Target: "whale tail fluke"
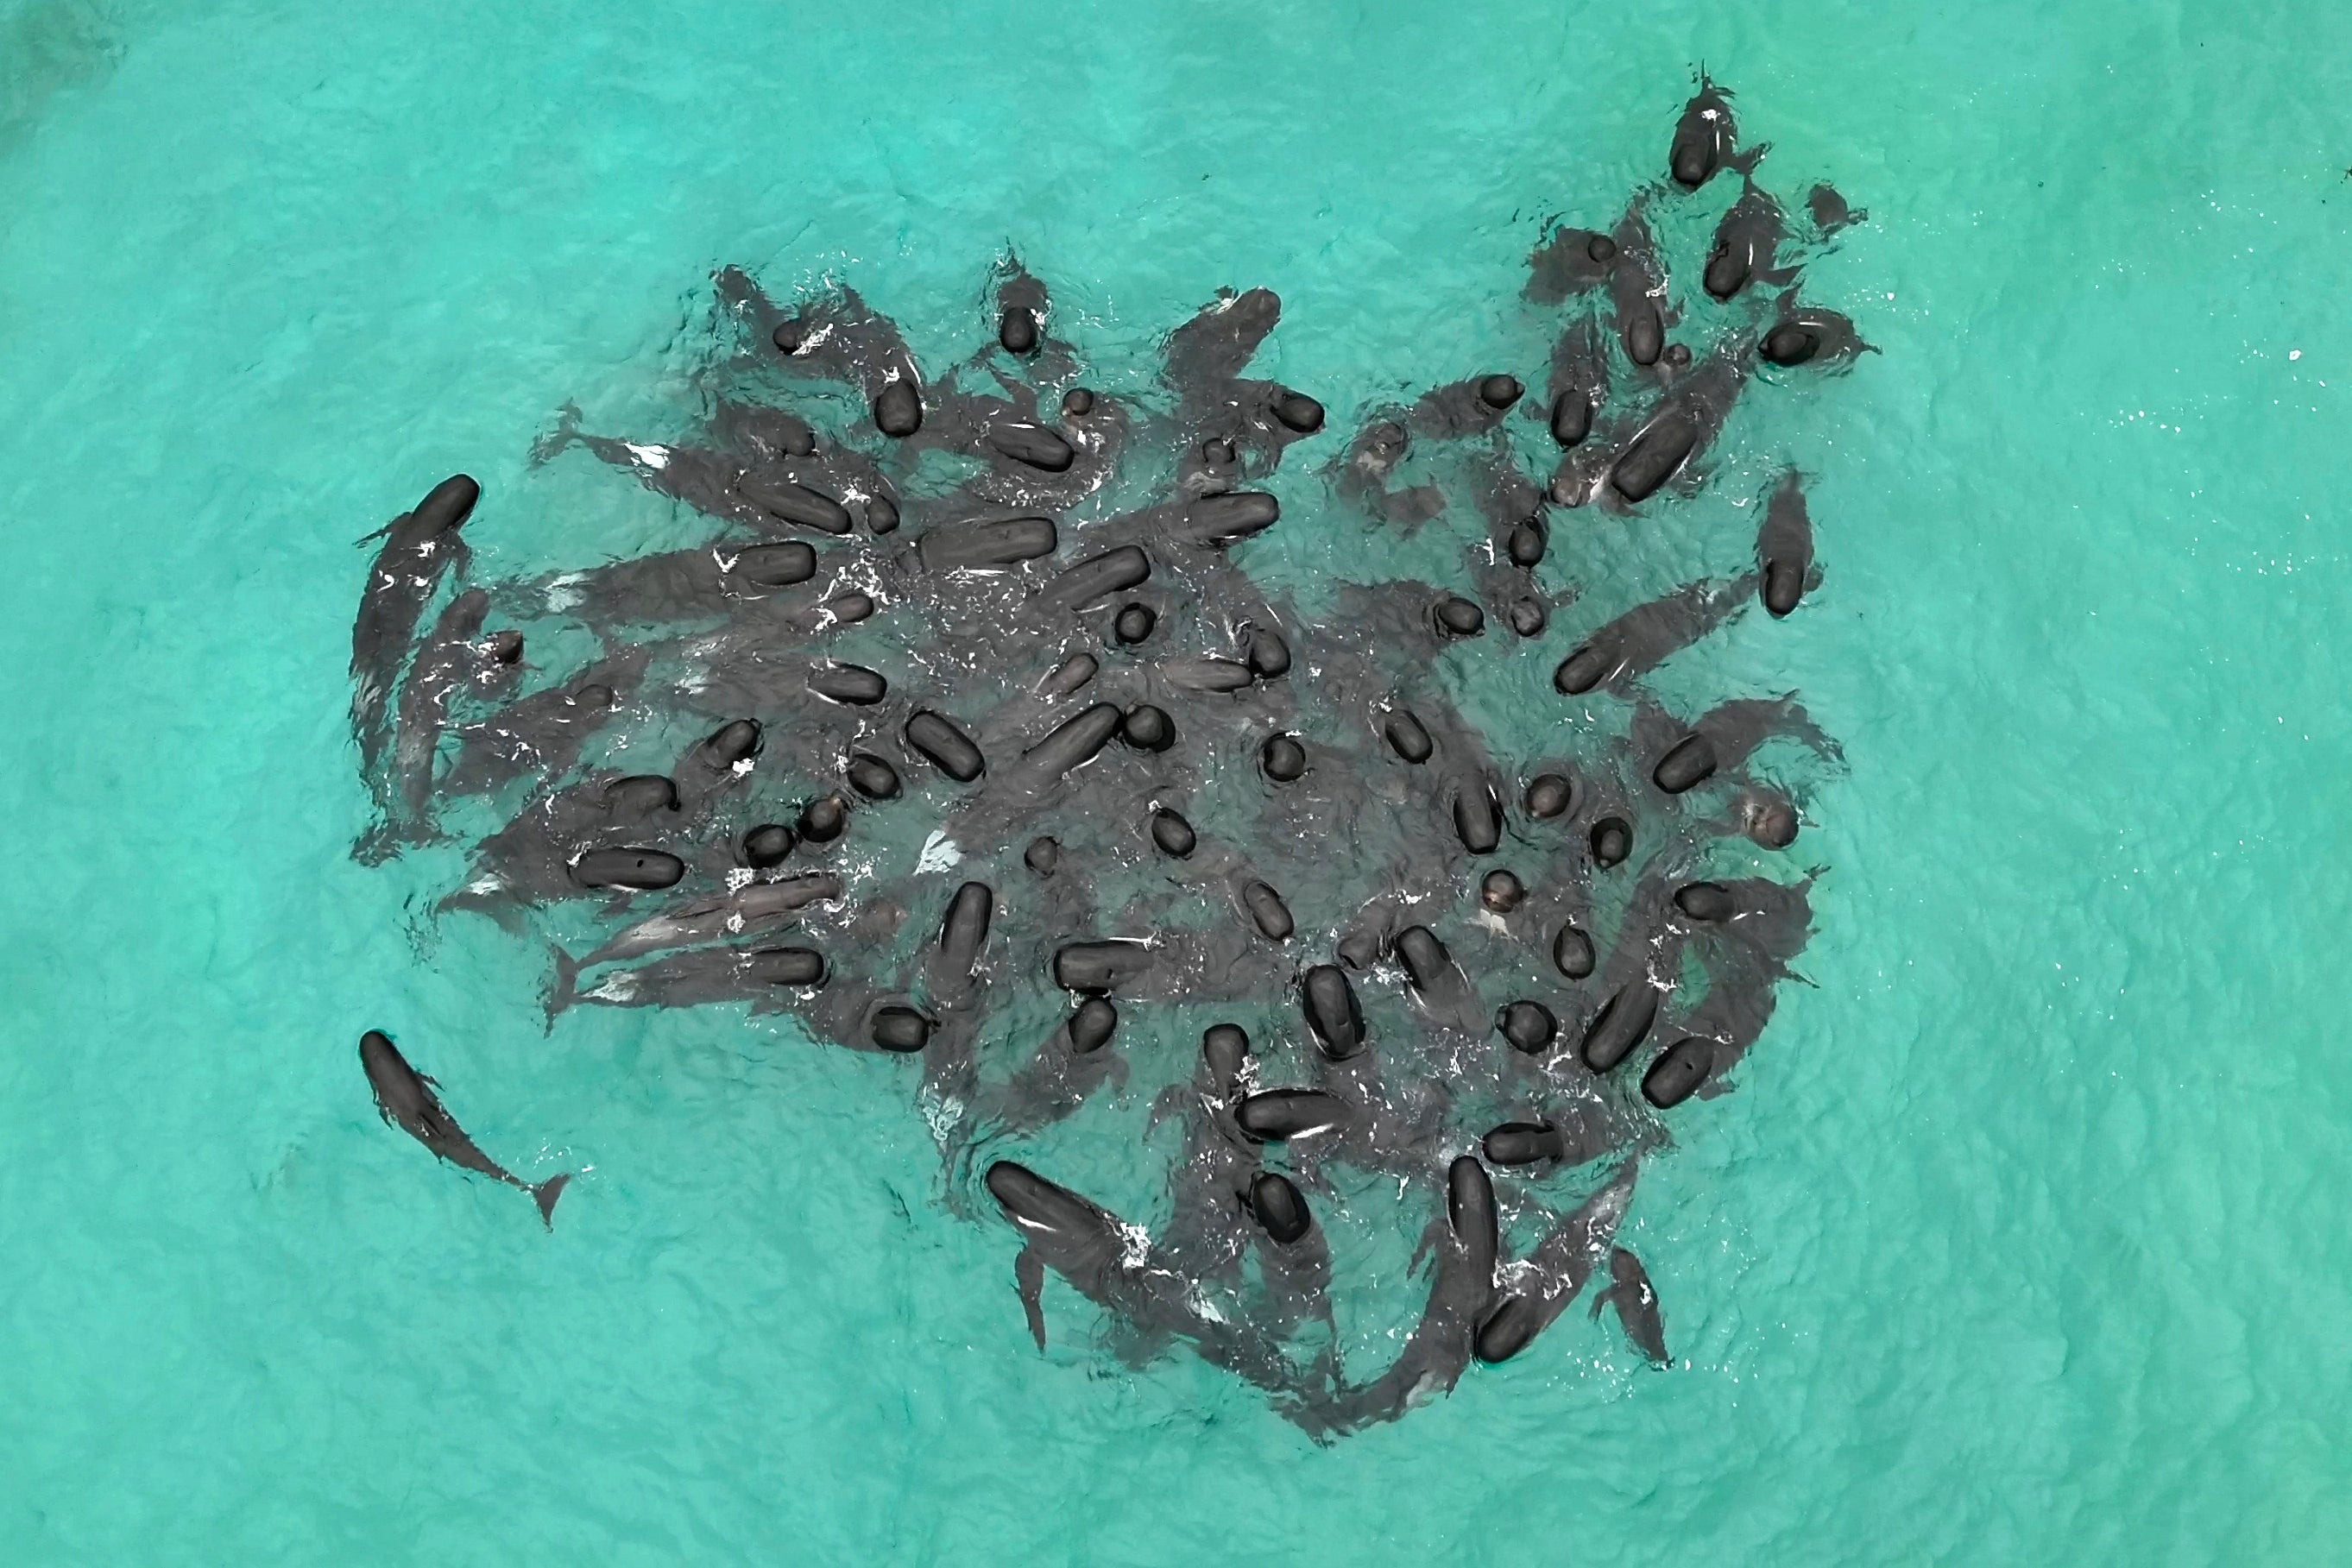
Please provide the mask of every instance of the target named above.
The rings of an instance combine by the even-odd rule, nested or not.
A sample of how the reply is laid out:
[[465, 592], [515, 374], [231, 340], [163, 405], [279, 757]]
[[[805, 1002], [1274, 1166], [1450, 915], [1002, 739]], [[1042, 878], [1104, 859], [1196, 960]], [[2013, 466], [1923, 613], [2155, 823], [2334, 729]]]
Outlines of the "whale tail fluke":
[[400, 853], [399, 835], [389, 822], [379, 821], [373, 823], [355, 840], [351, 852], [351, 858], [358, 863], [370, 867], [380, 865]]
[[1034, 1248], [1024, 1246], [1015, 1260], [1016, 1286], [1031, 1333], [1041, 1354], [1046, 1349], [1046, 1332], [1042, 1305], [1042, 1293], [1045, 1278], [1045, 1263]]
[[556, 1017], [574, 1002], [579, 965], [561, 945], [551, 944], [552, 968], [546, 986], [543, 1000], [546, 1030], [551, 1033]]
[[529, 454], [529, 466], [538, 468], [560, 455], [579, 438], [582, 413], [576, 402], [568, 401], [560, 408], [558, 422], [554, 430], [542, 434], [533, 444]]
[[532, 1197], [546, 1228], [551, 1232], [553, 1212], [558, 1199], [572, 1178], [573, 1173], [562, 1173], [540, 1183], [530, 1186], [527, 1189]]

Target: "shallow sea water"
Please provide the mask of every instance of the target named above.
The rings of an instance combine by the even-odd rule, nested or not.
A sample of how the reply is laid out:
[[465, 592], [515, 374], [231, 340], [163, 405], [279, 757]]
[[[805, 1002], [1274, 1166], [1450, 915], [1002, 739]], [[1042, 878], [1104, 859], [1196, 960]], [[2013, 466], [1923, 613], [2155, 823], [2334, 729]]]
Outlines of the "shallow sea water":
[[[2342, 794], [2352, 743], [2336, 666], [2352, 597], [2341, 518], [2352, 12], [2320, 5], [858, 5], [0, 3], [0, 1562], [603, 1563], [2326, 1563], [2352, 1543], [2347, 1129]], [[1821, 927], [1736, 1093], [1688, 1108], [1631, 1215], [1681, 1363], [1657, 1373], [1583, 1313], [1405, 1421], [1319, 1449], [1191, 1358], [1115, 1373], [1062, 1291], [1052, 1354], [1025, 1342], [1004, 1229], [950, 1218], [901, 1071], [733, 1015], [576, 1012], [541, 1034], [539, 950], [481, 922], [425, 920], [454, 859], [360, 869], [345, 669], [366, 533], [456, 466], [486, 485], [472, 538], [485, 575], [637, 545], [667, 512], [592, 464], [525, 466], [564, 400], [632, 434], [677, 416], [716, 265], [743, 263], [782, 291], [827, 273], [855, 284], [938, 361], [968, 340], [988, 266], [1009, 242], [1104, 343], [1142, 347], [1225, 284], [1276, 288], [1286, 308], [1265, 362], [1335, 413], [1541, 349], [1516, 292], [1542, 218], [1602, 221], [1654, 174], [1697, 61], [1729, 86], [1783, 195], [1826, 177], [1871, 214], [1808, 279], [1885, 351], [1743, 429], [1725, 493], [1754, 495], [1779, 461], [1808, 468], [1826, 586], [1787, 624], [1748, 623], [1699, 652], [1703, 685], [1801, 694], [1848, 756], [1805, 836]], [[484, 1145], [530, 1175], [589, 1165], [547, 1237], [515, 1194], [446, 1173], [374, 1120], [352, 1042], [371, 1024], [400, 1033]]]

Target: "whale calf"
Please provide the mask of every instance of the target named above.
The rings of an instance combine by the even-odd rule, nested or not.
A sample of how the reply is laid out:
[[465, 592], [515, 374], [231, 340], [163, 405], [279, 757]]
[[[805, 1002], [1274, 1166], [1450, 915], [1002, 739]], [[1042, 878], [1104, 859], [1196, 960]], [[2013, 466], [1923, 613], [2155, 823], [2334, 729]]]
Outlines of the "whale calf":
[[415, 1071], [387, 1035], [371, 1029], [361, 1036], [359, 1053], [381, 1119], [408, 1134], [439, 1159], [530, 1194], [546, 1228], [551, 1229], [554, 1207], [572, 1176], [564, 1172], [534, 1185], [516, 1177], [485, 1155], [442, 1106], [434, 1081]]

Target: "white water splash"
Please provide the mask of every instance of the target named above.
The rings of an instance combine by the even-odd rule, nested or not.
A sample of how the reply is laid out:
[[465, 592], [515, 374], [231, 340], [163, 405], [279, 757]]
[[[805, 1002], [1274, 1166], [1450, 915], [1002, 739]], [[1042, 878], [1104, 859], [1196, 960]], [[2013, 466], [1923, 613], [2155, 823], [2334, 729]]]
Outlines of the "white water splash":
[[1150, 1255], [1150, 1240], [1149, 1231], [1140, 1225], [1130, 1221], [1119, 1220], [1115, 1222], [1121, 1244], [1120, 1267], [1128, 1271], [1140, 1268]]
[[917, 875], [944, 872], [961, 863], [962, 854], [958, 845], [947, 837], [943, 830], [935, 829], [927, 839], [921, 850], [916, 870]]
[[596, 987], [581, 994], [584, 997], [625, 1005], [636, 995], [637, 980], [634, 973], [626, 969], [614, 972]]
[[961, 1100], [940, 1095], [927, 1084], [918, 1095], [918, 1107], [937, 1145], [944, 1149], [950, 1134], [962, 1118], [965, 1107]]
[[545, 591], [545, 600], [548, 609], [552, 612], [561, 612], [568, 611], [581, 602], [582, 596], [574, 590], [584, 575], [578, 572], [568, 572], [559, 575], [551, 580]]

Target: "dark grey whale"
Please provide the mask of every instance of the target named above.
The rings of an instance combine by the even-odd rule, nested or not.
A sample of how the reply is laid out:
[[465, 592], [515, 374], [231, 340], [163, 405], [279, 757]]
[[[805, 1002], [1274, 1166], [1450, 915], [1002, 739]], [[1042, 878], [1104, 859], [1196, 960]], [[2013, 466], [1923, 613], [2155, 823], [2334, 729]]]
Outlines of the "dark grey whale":
[[484, 1155], [441, 1104], [434, 1081], [415, 1071], [387, 1036], [373, 1029], [362, 1034], [358, 1049], [381, 1119], [408, 1134], [439, 1159], [515, 1187], [531, 1196], [544, 1224], [551, 1230], [553, 1207], [572, 1176], [566, 1172], [535, 1184], [523, 1182]]
[[479, 498], [479, 486], [470, 476], [458, 473], [436, 485], [415, 507], [367, 538], [384, 541], [370, 567], [353, 630], [351, 674], [354, 688], [351, 724], [360, 750], [362, 775], [382, 795], [381, 768], [390, 740], [389, 719], [399, 674], [408, 659], [416, 623], [447, 574], [463, 573], [469, 555], [458, 533]]

